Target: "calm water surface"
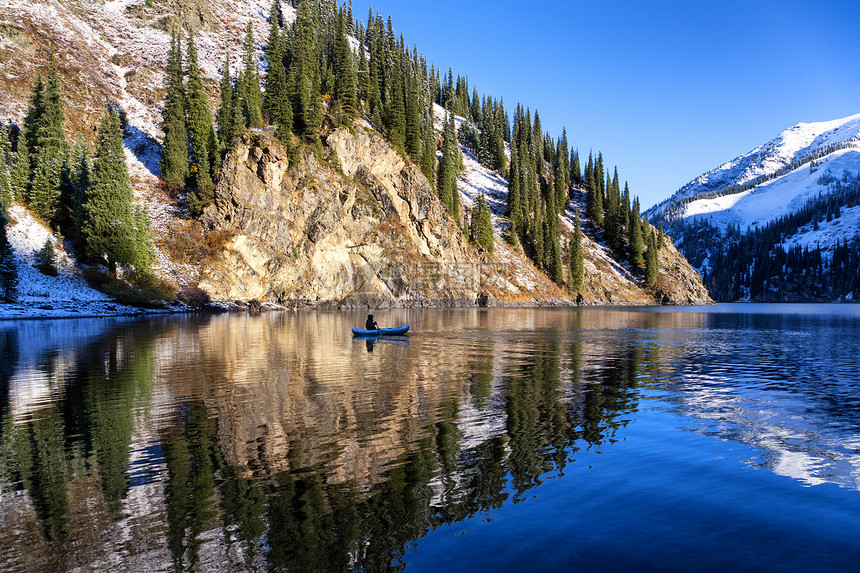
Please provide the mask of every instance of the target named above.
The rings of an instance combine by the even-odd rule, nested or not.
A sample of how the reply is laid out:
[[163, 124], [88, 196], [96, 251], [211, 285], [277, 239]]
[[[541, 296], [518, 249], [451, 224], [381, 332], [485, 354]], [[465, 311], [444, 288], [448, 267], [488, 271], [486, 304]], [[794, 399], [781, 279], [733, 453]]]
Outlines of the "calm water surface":
[[310, 312], [123, 320], [0, 322], [0, 570], [399, 571], [858, 570], [860, 538], [860, 306], [726, 305], [683, 309], [486, 309], [376, 312], [383, 327], [412, 322], [411, 335], [373, 341], [353, 340], [348, 328], [363, 324], [363, 313]]

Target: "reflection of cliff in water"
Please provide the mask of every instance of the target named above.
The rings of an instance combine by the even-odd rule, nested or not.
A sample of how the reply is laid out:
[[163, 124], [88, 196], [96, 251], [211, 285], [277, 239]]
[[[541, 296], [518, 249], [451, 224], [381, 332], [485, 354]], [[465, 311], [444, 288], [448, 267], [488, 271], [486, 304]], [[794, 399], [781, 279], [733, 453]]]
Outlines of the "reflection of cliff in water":
[[[337, 314], [283, 314], [258, 317], [185, 318], [120, 325], [102, 337], [46, 352], [32, 384], [42, 384], [40, 407], [11, 413], [4, 398], [2, 445], [3, 523], [7, 549], [0, 550], [0, 563], [22, 570], [144, 564], [180, 570], [229, 562], [230, 567], [299, 570], [386, 569], [399, 562], [409, 544], [436, 527], [499, 507], [511, 498], [520, 499], [549, 474], [563, 470], [581, 448], [604, 448], [616, 440], [637, 404], [637, 384], [656, 348], [631, 338], [617, 345], [591, 341], [594, 325], [582, 325], [582, 313], [550, 320], [525, 314], [511, 324], [480, 310], [445, 324], [463, 332], [454, 348], [438, 328], [404, 346], [377, 346], [369, 356], [364, 345], [342, 339], [343, 317]], [[32, 564], [19, 561], [24, 547], [39, 547]], [[16, 362], [8, 339], [3, 353]], [[533, 332], [521, 332], [523, 316]]]

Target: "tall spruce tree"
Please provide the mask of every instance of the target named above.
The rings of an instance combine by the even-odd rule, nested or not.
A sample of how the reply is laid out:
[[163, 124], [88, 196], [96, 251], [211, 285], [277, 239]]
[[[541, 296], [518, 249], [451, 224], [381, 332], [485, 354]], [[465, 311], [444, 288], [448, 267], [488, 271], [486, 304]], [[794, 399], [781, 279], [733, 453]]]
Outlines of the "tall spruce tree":
[[12, 187], [12, 170], [14, 166], [14, 159], [7, 126], [0, 120], [0, 217], [5, 213], [11, 205], [14, 195]]
[[493, 227], [491, 217], [491, 213], [484, 193], [482, 192], [477, 201], [476, 206], [472, 214], [470, 234], [473, 241], [485, 252], [492, 254], [494, 249], [493, 232]]
[[656, 288], [659, 274], [659, 263], [657, 241], [652, 228], [646, 226], [646, 242], [647, 248], [645, 254], [645, 263], [644, 286], [647, 289], [652, 290]]
[[560, 234], [559, 212], [555, 202], [555, 194], [551, 186], [548, 192], [546, 214], [546, 221], [545, 223], [547, 231], [545, 239], [546, 262], [548, 274], [553, 281], [560, 285], [563, 283], [563, 266], [561, 253]]
[[266, 78], [266, 86], [263, 103], [263, 111], [269, 122], [276, 126], [276, 137], [286, 144], [289, 144], [293, 125], [292, 108], [287, 90], [287, 75], [283, 60], [283, 37], [273, 25], [266, 51], [268, 62], [268, 72]]
[[629, 241], [629, 262], [635, 266], [640, 266], [644, 262], [643, 253], [642, 222], [640, 216], [638, 198], [635, 198], [631, 209], [630, 223], [628, 235]]
[[56, 63], [52, 57], [47, 78], [37, 99], [39, 103], [35, 117], [31, 119], [33, 126], [27, 126], [28, 132], [34, 134], [30, 157], [36, 159], [33, 163], [29, 199], [31, 209], [46, 221], [54, 224], [59, 209], [62, 179], [62, 169], [68, 153], [68, 147], [63, 130], [64, 116], [62, 87]]
[[179, 35], [174, 35], [170, 47], [166, 68], [166, 84], [167, 90], [162, 119], [162, 127], [164, 134], [161, 162], [161, 179], [169, 185], [177, 187], [184, 186], [189, 174], [188, 157], [188, 135], [186, 127], [184, 74], [182, 63], [182, 56], [181, 39]]
[[260, 82], [258, 61], [256, 45], [254, 40], [252, 23], [250, 19], [246, 27], [243, 46], [243, 68], [239, 80], [240, 86], [238, 91], [241, 105], [247, 127], [259, 127], [263, 124], [262, 115], [262, 96]]
[[233, 123], [234, 105], [234, 89], [230, 73], [229, 58], [226, 54], [219, 87], [220, 89], [220, 102], [217, 114], [218, 131], [217, 131], [221, 147], [226, 151], [236, 134]]
[[571, 289], [578, 294], [582, 294], [584, 282], [584, 261], [582, 245], [582, 235], [578, 210], [575, 216], [574, 233], [571, 241], [570, 254], [570, 275]]
[[456, 183], [459, 171], [456, 156], [458, 152], [453, 112], [449, 108], [443, 135], [442, 156], [439, 163], [437, 190], [440, 199], [447, 208], [452, 217], [458, 220], [458, 216], [454, 215], [454, 195], [458, 193]]
[[207, 184], [211, 186], [214, 166], [211, 162], [210, 151], [213, 123], [211, 108], [208, 98], [208, 94], [198, 62], [197, 53], [193, 35], [189, 35], [187, 43], [187, 55], [186, 60], [188, 81], [187, 104], [187, 129], [192, 155], [192, 166], [195, 172], [195, 178], [198, 189]]
[[91, 184], [87, 192], [83, 208], [84, 220], [81, 226], [81, 232], [85, 242], [85, 252], [90, 260], [106, 263], [112, 276], [116, 275], [118, 265], [131, 265], [138, 268], [145, 267], [146, 261], [152, 259], [151, 253], [145, 252], [149, 245], [141, 244], [141, 237], [148, 234], [148, 229], [139, 229], [132, 208], [132, 191], [125, 160], [119, 116], [112, 108], [103, 118], [96, 140], [96, 155], [91, 177]]
[[357, 84], [355, 59], [347, 37], [347, 17], [342, 14], [339, 20], [337, 33], [335, 38], [334, 57], [335, 99], [336, 106], [339, 110], [339, 125], [350, 125], [357, 114]]
[[291, 61], [288, 71], [288, 88], [291, 102], [293, 106], [293, 114], [294, 130], [306, 139], [311, 140], [319, 135], [315, 131], [313, 107], [320, 105], [312, 100], [316, 93], [315, 85], [316, 79], [315, 75], [318, 62], [316, 47], [314, 22], [311, 13], [310, 0], [301, 0], [298, 4], [296, 19], [293, 25], [291, 48]]
[[7, 219], [2, 213], [4, 206], [0, 205], [0, 301], [7, 303], [12, 303], [17, 300], [18, 288], [18, 277], [17, 266], [13, 250], [8, 240], [6, 230]]

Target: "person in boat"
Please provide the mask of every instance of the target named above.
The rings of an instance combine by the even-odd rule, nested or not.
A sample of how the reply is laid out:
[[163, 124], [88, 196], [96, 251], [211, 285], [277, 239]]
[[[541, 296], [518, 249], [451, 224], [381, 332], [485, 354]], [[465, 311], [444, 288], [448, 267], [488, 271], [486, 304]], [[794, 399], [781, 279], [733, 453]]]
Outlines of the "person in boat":
[[366, 321], [365, 326], [365, 330], [378, 330], [380, 329], [378, 325], [374, 320], [372, 314], [369, 314]]

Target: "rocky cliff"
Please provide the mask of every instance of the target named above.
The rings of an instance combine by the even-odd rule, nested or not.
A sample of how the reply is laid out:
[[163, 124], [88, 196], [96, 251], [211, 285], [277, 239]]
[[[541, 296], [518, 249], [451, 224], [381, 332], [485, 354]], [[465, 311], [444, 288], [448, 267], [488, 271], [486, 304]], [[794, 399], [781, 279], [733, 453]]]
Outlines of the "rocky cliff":
[[[286, 148], [266, 131], [248, 131], [228, 155], [215, 192], [215, 204], [206, 209], [202, 221], [206, 229], [224, 232], [230, 237], [221, 255], [201, 270], [200, 288], [215, 300], [261, 300], [296, 308], [308, 306], [343, 308], [536, 303], [572, 304], [571, 297], [530, 264], [527, 258], [496, 236], [495, 256], [479, 253], [439, 202], [432, 187], [416, 166], [407, 162], [369, 124], [357, 123], [353, 129], [337, 129], [327, 137], [322, 155], [307, 150], [293, 154], [294, 165]], [[697, 274], [670, 244], [661, 253], [662, 278], [656, 296], [642, 289], [632, 271], [610, 257], [598, 237], [585, 239], [586, 281], [583, 304], [694, 304], [711, 302]]]
[[257, 131], [248, 132], [228, 156], [216, 190], [215, 204], [206, 210], [202, 222], [209, 228], [232, 233], [220, 260], [204, 269], [200, 288], [216, 299], [261, 299], [289, 306], [314, 306], [359, 307], [473, 304], [479, 294], [479, 257], [436, 198], [434, 190], [416, 166], [408, 164], [372, 129], [360, 126], [353, 133], [342, 128], [327, 137], [325, 159], [311, 152], [300, 153], [297, 164], [291, 166], [286, 148], [269, 134]]

